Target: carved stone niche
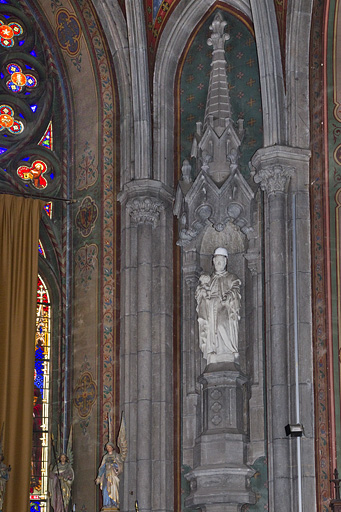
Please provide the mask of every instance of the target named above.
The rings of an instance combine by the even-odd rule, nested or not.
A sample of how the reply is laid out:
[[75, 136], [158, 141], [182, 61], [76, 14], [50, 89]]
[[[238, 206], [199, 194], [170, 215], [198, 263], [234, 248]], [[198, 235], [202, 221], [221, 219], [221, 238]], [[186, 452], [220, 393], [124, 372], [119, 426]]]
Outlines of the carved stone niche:
[[[264, 454], [264, 404], [262, 375], [263, 355], [261, 342], [262, 330], [262, 283], [260, 249], [258, 197], [239, 169], [239, 158], [243, 135], [242, 119], [234, 122], [230, 102], [224, 49], [226, 20], [219, 13], [210, 27], [212, 35], [207, 44], [213, 45], [210, 85], [203, 122], [197, 123], [191, 154], [193, 169], [189, 161], [184, 160], [173, 211], [179, 220], [179, 238], [177, 244], [182, 247], [182, 374], [183, 464], [191, 469], [184, 475], [190, 484], [191, 491], [186, 500], [187, 507], [205, 512], [237, 512], [244, 503], [254, 503], [255, 497], [249, 486], [249, 480], [253, 473], [250, 464], [259, 456]], [[215, 362], [208, 365], [199, 347], [198, 315], [196, 309], [196, 292], [197, 282], [203, 272], [212, 274], [212, 256], [217, 246], [228, 250], [228, 271], [241, 281], [241, 300], [237, 358], [233, 361]], [[201, 325], [204, 340], [206, 326], [204, 321]]]
[[[249, 481], [254, 472], [248, 464], [248, 447], [250, 443], [250, 422], [252, 417], [249, 406], [253, 377], [253, 366], [259, 367], [250, 358], [250, 354], [258, 354], [257, 350], [250, 352], [247, 345], [254, 342], [255, 334], [251, 329], [257, 330], [257, 326], [247, 320], [251, 311], [258, 309], [254, 303], [255, 295], [253, 291], [253, 274], [249, 266], [250, 246], [254, 249], [254, 240], [250, 241], [240, 228], [229, 221], [221, 232], [208, 225], [195, 239], [184, 247], [182, 253], [185, 275], [188, 268], [193, 276], [194, 269], [197, 276], [203, 271], [210, 274], [213, 270], [212, 263], [212, 255], [216, 247], [226, 247], [229, 253], [228, 270], [241, 280], [242, 303], [240, 312], [239, 341], [239, 364], [228, 362], [208, 365], [200, 352], [201, 368], [194, 362], [198, 349], [198, 332], [194, 328], [198, 322], [195, 307], [183, 320], [184, 346], [188, 346], [183, 373], [185, 384], [184, 389], [189, 389], [188, 380], [192, 375], [200, 385], [198, 399], [194, 413], [192, 395], [188, 393], [183, 395], [183, 402], [185, 414], [184, 428], [186, 465], [194, 468], [184, 476], [189, 481], [191, 491], [186, 500], [186, 507], [214, 512], [225, 511], [238, 511], [243, 503], [254, 503], [255, 497], [249, 486]], [[192, 255], [190, 266], [187, 254], [198, 255], [195, 260]], [[253, 392], [256, 397], [259, 389], [254, 388]], [[261, 400], [259, 395], [257, 402]]]

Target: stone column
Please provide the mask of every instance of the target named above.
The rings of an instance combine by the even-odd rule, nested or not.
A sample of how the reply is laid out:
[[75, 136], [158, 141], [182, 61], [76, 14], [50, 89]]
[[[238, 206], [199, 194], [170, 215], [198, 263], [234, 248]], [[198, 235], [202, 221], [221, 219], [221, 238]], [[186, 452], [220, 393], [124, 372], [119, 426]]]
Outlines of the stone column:
[[293, 172], [293, 167], [276, 164], [259, 170], [255, 178], [265, 192], [265, 207], [266, 243], [268, 260], [267, 265], [266, 286], [268, 297], [267, 301], [269, 305], [267, 323], [267, 334], [269, 341], [267, 348], [270, 352], [270, 363], [268, 367], [269, 413], [271, 417], [269, 436], [269, 444], [272, 455], [272, 470], [269, 476], [269, 482], [273, 487], [275, 510], [291, 510], [291, 502], [290, 482], [291, 474], [290, 451], [285, 431], [285, 426], [289, 421], [288, 342], [287, 293], [288, 288], [287, 277], [287, 244], [286, 221], [286, 206], [288, 181]]
[[193, 467], [193, 450], [198, 429], [197, 423], [198, 417], [197, 407], [200, 396], [200, 385], [198, 382], [198, 377], [201, 373], [201, 363], [202, 357], [197, 340], [198, 340], [198, 324], [196, 318], [196, 308], [195, 291], [197, 286], [200, 273], [200, 269], [198, 261], [198, 254], [196, 250], [183, 250], [183, 256], [182, 260], [183, 266], [183, 276], [182, 305], [183, 311], [182, 316], [183, 320], [182, 363], [182, 382], [183, 394], [182, 398], [183, 402], [182, 418], [183, 424], [183, 463], [187, 466]]
[[173, 469], [172, 452], [173, 430], [172, 331], [172, 227], [171, 194], [158, 182], [151, 180], [137, 180], [128, 184], [120, 195], [123, 209], [122, 279], [121, 372], [122, 402], [125, 413], [128, 433], [128, 455], [124, 473], [123, 496], [121, 510], [133, 510], [135, 499], [139, 501], [139, 511], [144, 512], [155, 510], [166, 511], [171, 509], [173, 501]]
[[[303, 492], [302, 510], [307, 511], [314, 509], [314, 481], [312, 473], [314, 466], [313, 430], [312, 347], [310, 330], [311, 320], [310, 288], [309, 217], [308, 179], [309, 175], [309, 151], [297, 148], [275, 146], [259, 150], [253, 158], [252, 162], [256, 170], [255, 180], [264, 192], [264, 240], [266, 324], [267, 384], [267, 421], [269, 484], [269, 506], [271, 510], [287, 510], [298, 509], [298, 502]], [[291, 438], [286, 436], [285, 426], [290, 423], [302, 422], [304, 427], [304, 435], [302, 439], [302, 447]], [[295, 215], [292, 205], [296, 195], [298, 203]], [[298, 347], [294, 344], [297, 330]], [[296, 240], [293, 232], [297, 231]]]
[[258, 458], [264, 455], [265, 425], [264, 410], [264, 366], [263, 327], [264, 311], [263, 270], [262, 259], [260, 258], [261, 246], [257, 227], [257, 237], [253, 238], [249, 241], [249, 247], [245, 257], [249, 272], [246, 273], [245, 289], [247, 292], [245, 308], [246, 312], [246, 332], [250, 334], [246, 338], [246, 373], [250, 380], [251, 384], [249, 404], [249, 429], [248, 460], [253, 462]]

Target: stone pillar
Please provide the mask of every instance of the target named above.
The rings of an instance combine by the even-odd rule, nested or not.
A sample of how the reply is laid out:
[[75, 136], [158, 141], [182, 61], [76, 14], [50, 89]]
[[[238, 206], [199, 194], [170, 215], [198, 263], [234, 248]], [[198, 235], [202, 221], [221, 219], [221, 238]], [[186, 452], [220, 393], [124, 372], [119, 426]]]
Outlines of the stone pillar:
[[248, 481], [253, 472], [245, 463], [246, 424], [247, 420], [246, 406], [247, 402], [247, 379], [241, 372], [237, 364], [227, 363], [216, 363], [208, 365], [199, 380], [203, 387], [203, 421], [201, 435], [197, 438], [194, 453], [194, 469], [185, 475], [190, 484], [191, 492], [186, 501], [186, 506], [193, 509], [199, 509], [208, 512], [238, 512], [242, 503], [255, 503], [255, 498], [252, 492], [248, 487]]
[[198, 262], [198, 255], [195, 250], [189, 251], [184, 250], [182, 260], [183, 264], [182, 315], [183, 321], [182, 364], [183, 408], [182, 412], [183, 430], [183, 462], [186, 466], [193, 467], [193, 450], [198, 429], [197, 424], [198, 413], [197, 412], [198, 402], [200, 398], [200, 385], [198, 382], [198, 376], [202, 372], [201, 365], [202, 357], [197, 340], [198, 338], [198, 326], [196, 318], [196, 308], [195, 291], [197, 286], [200, 273], [200, 268]]
[[287, 255], [286, 206], [288, 181], [293, 172], [293, 167], [276, 164], [258, 170], [255, 181], [260, 183], [262, 189], [265, 193], [265, 215], [267, 269], [266, 276], [266, 285], [267, 303], [269, 307], [267, 315], [267, 351], [270, 363], [268, 367], [268, 384], [267, 388], [269, 393], [269, 437], [268, 444], [271, 454], [271, 462], [269, 475], [270, 497], [273, 493], [274, 505], [274, 510], [291, 510], [291, 487], [290, 483], [291, 473], [290, 450], [285, 432], [285, 426], [289, 421], [289, 393], [288, 370], [287, 294], [288, 287], [287, 278]]
[[[311, 323], [310, 282], [307, 278], [310, 272], [309, 235], [309, 205], [308, 188], [309, 166], [309, 151], [296, 148], [275, 146], [258, 150], [252, 162], [256, 170], [255, 180], [264, 192], [264, 217], [266, 333], [267, 373], [267, 421], [269, 484], [269, 509], [274, 510], [287, 510], [298, 509], [298, 501], [303, 493], [302, 511], [314, 510], [314, 499], [313, 472], [314, 464], [313, 433], [311, 429], [313, 422], [313, 406], [312, 371], [313, 365], [311, 333], [308, 327]], [[304, 435], [302, 439], [302, 447], [292, 439], [286, 436], [285, 427], [288, 423], [302, 422], [304, 427]], [[295, 219], [292, 205], [296, 195], [299, 200]], [[297, 331], [297, 346], [294, 344]], [[294, 230], [298, 234], [294, 241]]]
[[[249, 241], [249, 248], [245, 256], [249, 272], [246, 273], [245, 290], [247, 290], [245, 307], [246, 315], [246, 338], [245, 359], [246, 361], [245, 370], [251, 382], [249, 405], [249, 428], [248, 461], [253, 463], [255, 460], [264, 455], [265, 425], [264, 408], [265, 393], [264, 392], [264, 359], [263, 354], [264, 350], [263, 343], [264, 296], [263, 283], [263, 263], [260, 257], [261, 249], [259, 237], [257, 232], [257, 239], [253, 238]], [[259, 223], [254, 223], [257, 227]]]
[[[168, 511], [172, 509], [173, 497], [173, 466], [172, 453], [173, 431], [172, 328], [172, 225], [171, 194], [158, 182], [151, 180], [136, 180], [125, 187], [119, 198], [124, 212], [122, 222], [123, 226], [122, 263], [121, 369], [122, 403], [126, 418], [128, 437], [128, 454], [125, 466], [121, 510], [133, 510], [137, 498], [140, 512], [148, 512], [152, 510]], [[170, 483], [165, 487], [164, 482]]]

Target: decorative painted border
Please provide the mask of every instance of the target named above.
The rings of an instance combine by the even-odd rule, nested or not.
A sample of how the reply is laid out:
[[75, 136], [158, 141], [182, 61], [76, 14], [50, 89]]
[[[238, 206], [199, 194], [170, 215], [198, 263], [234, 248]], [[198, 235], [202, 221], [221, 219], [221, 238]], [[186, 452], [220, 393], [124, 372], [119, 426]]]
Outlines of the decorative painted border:
[[151, 60], [154, 60], [154, 56], [157, 48], [160, 36], [171, 13], [180, 1], [181, 0], [162, 0], [156, 16], [154, 21], [153, 10], [153, 0], [145, 0], [145, 6], [147, 29], [147, 38], [148, 50], [150, 54]]
[[[329, 505], [331, 494], [330, 480], [335, 466], [336, 456], [333, 446], [335, 435], [331, 413], [332, 391], [333, 384], [329, 374], [332, 369], [330, 353], [331, 345], [331, 325], [330, 282], [329, 246], [330, 236], [329, 229], [328, 164], [325, 160], [326, 148], [326, 123], [321, 122], [326, 116], [326, 91], [325, 87], [326, 79], [327, 22], [329, 11], [329, 0], [315, 0], [313, 7], [312, 16], [310, 59], [311, 134], [312, 146], [311, 169], [310, 171], [311, 199], [312, 279], [313, 335], [315, 390], [315, 435], [317, 508], [319, 512], [329, 512]], [[327, 170], [324, 175], [325, 166]]]
[[120, 291], [118, 278], [120, 266], [119, 249], [120, 218], [118, 203], [116, 199], [119, 188], [119, 175], [118, 171], [119, 151], [119, 132], [117, 124], [118, 112], [118, 94], [115, 79], [112, 75], [112, 66], [107, 48], [103, 43], [103, 39], [94, 8], [87, 0], [79, 0], [78, 5], [85, 23], [86, 35], [94, 48], [93, 63], [97, 70], [99, 94], [101, 101], [101, 112], [102, 126], [100, 126], [101, 150], [102, 160], [98, 166], [102, 179], [102, 249], [101, 290], [102, 310], [100, 344], [100, 382], [99, 386], [100, 406], [100, 429], [99, 436], [100, 446], [108, 441], [108, 413], [112, 415], [113, 424], [116, 431], [120, 416], [119, 403], [119, 309]]
[[334, 32], [335, 34], [333, 48], [333, 69], [334, 67], [333, 78], [334, 89], [333, 94], [335, 107], [334, 110], [334, 116], [337, 121], [341, 122], [341, 110], [340, 106], [341, 98], [341, 71], [337, 72], [336, 66], [335, 64], [341, 60], [341, 32], [340, 28], [341, 22], [341, 14], [340, 10], [341, 8], [340, 1], [336, 0], [335, 12], [334, 25]]

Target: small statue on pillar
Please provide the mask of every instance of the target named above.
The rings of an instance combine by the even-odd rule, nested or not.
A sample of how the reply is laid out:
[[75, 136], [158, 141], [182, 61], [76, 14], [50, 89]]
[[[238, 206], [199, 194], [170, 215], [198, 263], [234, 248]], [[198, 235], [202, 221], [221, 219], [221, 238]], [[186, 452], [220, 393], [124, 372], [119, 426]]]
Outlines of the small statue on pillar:
[[3, 506], [4, 502], [6, 486], [7, 482], [9, 479], [9, 475], [11, 470], [11, 466], [6, 466], [4, 462], [3, 445], [3, 434], [4, 424], [2, 427], [0, 439], [0, 512], [3, 510]]
[[69, 502], [70, 504], [72, 486], [74, 479], [74, 472], [72, 467], [73, 461], [72, 438], [72, 428], [71, 426], [66, 453], [62, 452], [62, 445], [60, 437], [60, 430], [58, 433], [58, 450], [61, 455], [57, 456], [54, 443], [53, 434], [51, 437], [53, 451], [55, 460], [55, 464], [51, 468], [49, 475], [49, 486], [51, 498], [51, 505], [54, 511], [55, 512], [67, 512], [69, 509]]
[[124, 417], [122, 413], [121, 424], [117, 440], [118, 452], [115, 448], [115, 445], [112, 441], [111, 422], [110, 415], [108, 415], [109, 429], [109, 440], [105, 447], [105, 453], [102, 458], [98, 471], [98, 475], [95, 481], [99, 485], [102, 492], [103, 504], [102, 511], [106, 511], [110, 512], [119, 510], [119, 488], [120, 478], [119, 478], [123, 471], [123, 464], [127, 454], [127, 449], [126, 430]]
[[220, 247], [215, 250], [213, 257], [214, 272], [210, 275], [206, 273], [202, 274], [199, 279], [199, 283], [196, 290], [196, 295], [199, 330], [199, 342], [203, 355], [208, 364], [220, 362], [234, 362], [238, 354], [238, 333], [240, 316], [239, 315], [241, 299], [240, 290], [241, 281], [234, 275], [228, 272], [227, 268], [228, 258], [228, 253], [226, 249]]

